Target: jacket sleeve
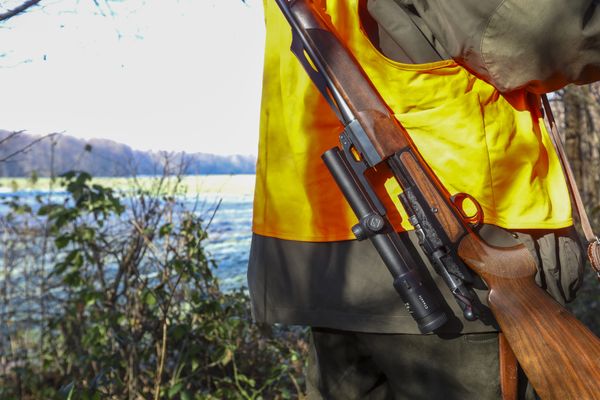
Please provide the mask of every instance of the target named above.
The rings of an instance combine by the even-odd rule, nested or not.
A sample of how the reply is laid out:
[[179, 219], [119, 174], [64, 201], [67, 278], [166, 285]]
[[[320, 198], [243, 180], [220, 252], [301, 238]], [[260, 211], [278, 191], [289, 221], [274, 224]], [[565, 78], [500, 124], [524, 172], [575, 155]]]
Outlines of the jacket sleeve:
[[[600, 0], [462, 0], [458, 1], [438, 0], [369, 0], [369, 11], [377, 21], [383, 18], [382, 13], [377, 14], [377, 8], [401, 7], [411, 17], [404, 22], [408, 24], [422, 23], [428, 28], [437, 46], [444, 48], [447, 54], [502, 91], [509, 91], [524, 87], [531, 91], [540, 93], [558, 89], [570, 83], [582, 84], [600, 80]], [[396, 37], [396, 43], [402, 43], [402, 37]]]

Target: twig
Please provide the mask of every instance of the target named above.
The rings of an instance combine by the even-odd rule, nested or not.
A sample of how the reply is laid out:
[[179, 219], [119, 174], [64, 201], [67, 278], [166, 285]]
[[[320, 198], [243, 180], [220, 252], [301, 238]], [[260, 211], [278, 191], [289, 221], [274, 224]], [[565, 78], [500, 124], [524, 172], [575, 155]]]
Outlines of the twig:
[[237, 365], [235, 359], [235, 354], [232, 355], [233, 376], [234, 380], [234, 384], [244, 399], [248, 400], [252, 400], [256, 397], [254, 396], [250, 396], [244, 388], [240, 385], [237, 369]]
[[28, 0], [23, 3], [17, 7], [2, 14], [0, 14], [0, 21], [3, 21], [11, 18], [17, 15], [38, 4], [41, 0]]
[[167, 320], [165, 317], [162, 322], [162, 337], [161, 350], [159, 356], [159, 365], [155, 382], [154, 400], [159, 400], [162, 374], [164, 368], [164, 364], [166, 356], [167, 336]]
[[289, 372], [288, 371], [288, 375], [292, 382], [296, 390], [297, 395], [299, 400], [304, 400], [307, 398], [306, 397], [303, 393], [295, 377]]
[[164, 368], [164, 363], [166, 356], [167, 336], [167, 332], [168, 312], [171, 306], [174, 297], [175, 291], [181, 280], [183, 274], [179, 274], [179, 275], [167, 302], [166, 306], [163, 310], [163, 319], [162, 321], [163, 331], [161, 349], [159, 367], [157, 372], [154, 397], [154, 400], [158, 400], [159, 398], [162, 375]]
[[25, 132], [24, 130], [19, 130], [21, 131], [15, 131], [11, 132], [5, 137], [1, 139], [0, 140], [0, 145], [1, 145], [6, 142]]
[[19, 154], [24, 153], [34, 145], [39, 142], [47, 138], [49, 138], [53, 137], [59, 133], [51, 133], [38, 138], [34, 140], [22, 148], [17, 150], [5, 157], [0, 159], [0, 162], [5, 162], [11, 158]]
[[204, 229], [204, 231], [208, 231], [209, 228], [218, 210], [219, 209], [223, 199], [221, 198], [220, 198], [209, 220], [209, 221]]

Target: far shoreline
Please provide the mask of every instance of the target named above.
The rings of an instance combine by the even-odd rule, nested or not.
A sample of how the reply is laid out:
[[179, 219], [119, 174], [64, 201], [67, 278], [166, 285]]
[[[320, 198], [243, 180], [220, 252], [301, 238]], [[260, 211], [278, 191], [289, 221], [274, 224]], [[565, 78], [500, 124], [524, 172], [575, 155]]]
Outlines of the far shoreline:
[[[202, 193], [211, 193], [227, 195], [252, 195], [254, 191], [255, 178], [256, 174], [209, 174], [201, 175], [183, 175], [180, 187], [187, 190], [185, 194], [190, 195]], [[37, 191], [46, 192], [60, 189], [59, 179], [53, 183], [49, 177], [42, 177], [34, 179], [26, 177], [0, 177], [0, 195], [21, 192]], [[92, 182], [118, 190], [131, 188], [132, 184], [132, 177], [92, 177]], [[160, 177], [160, 175], [149, 176], [149, 175], [135, 177], [139, 183], [145, 187], [151, 187], [153, 181]], [[174, 177], [169, 178], [173, 181]]]

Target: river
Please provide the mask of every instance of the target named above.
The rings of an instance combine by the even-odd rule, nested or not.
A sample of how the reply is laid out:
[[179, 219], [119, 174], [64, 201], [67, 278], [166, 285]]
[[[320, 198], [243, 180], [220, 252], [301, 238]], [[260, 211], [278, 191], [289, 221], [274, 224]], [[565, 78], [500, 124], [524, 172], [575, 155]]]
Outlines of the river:
[[[222, 289], [229, 290], [246, 286], [246, 271], [250, 247], [254, 175], [208, 175], [206, 176], [189, 176], [184, 178], [182, 184], [185, 188], [186, 194], [180, 198], [187, 207], [197, 209], [207, 225], [208, 238], [205, 243], [205, 249], [216, 262], [217, 268], [215, 272], [220, 281]], [[36, 196], [44, 196], [50, 193], [47, 180], [42, 180], [33, 185], [25, 179], [1, 178], [0, 183], [0, 197], [7, 199], [13, 197], [18, 197], [23, 200], [33, 202]], [[131, 183], [127, 178], [97, 178], [93, 182], [118, 189], [126, 189]], [[8, 211], [7, 207], [0, 206], [0, 214]], [[61, 196], [64, 192], [53, 190], [54, 195]], [[145, 178], [150, 181], [151, 177]]]

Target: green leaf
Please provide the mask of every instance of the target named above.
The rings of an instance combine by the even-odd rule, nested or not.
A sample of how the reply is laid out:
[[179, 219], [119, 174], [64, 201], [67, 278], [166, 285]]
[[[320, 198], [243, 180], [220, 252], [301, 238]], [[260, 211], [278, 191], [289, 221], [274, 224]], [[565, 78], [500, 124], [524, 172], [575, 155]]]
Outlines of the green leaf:
[[70, 170], [60, 175], [60, 177], [64, 178], [68, 180], [72, 179], [75, 176], [76, 172], [72, 170]]
[[221, 365], [225, 366], [230, 363], [233, 357], [233, 352], [230, 350], [232, 349], [227, 348], [223, 356], [220, 361]]
[[172, 386], [171, 386], [168, 392], [168, 396], [169, 398], [173, 398], [175, 396], [180, 392], [183, 387], [183, 383], [179, 382]]
[[87, 307], [95, 303], [96, 301], [101, 299], [101, 294], [93, 291], [89, 291], [84, 293], [83, 298], [85, 302], [86, 307]]
[[82, 253], [78, 251], [73, 259], [72, 263], [74, 267], [79, 268], [83, 265], [83, 254], [80, 254]]
[[73, 385], [70, 390], [67, 396], [67, 400], [71, 400], [73, 396], [75, 388], [75, 386]]
[[56, 264], [55, 263], [54, 269], [51, 274], [52, 275], [59, 275], [63, 273], [65, 271], [69, 264], [65, 262], [60, 262]]
[[96, 232], [92, 228], [88, 227], [83, 227], [81, 230], [81, 237], [84, 241], [88, 242], [92, 242], [95, 240], [95, 236]]
[[69, 286], [73, 287], [77, 287], [81, 285], [82, 281], [80, 276], [79, 271], [72, 271], [64, 277], [64, 283]]
[[163, 237], [171, 233], [173, 228], [173, 224], [169, 223], [166, 223], [160, 227], [159, 232], [160, 237]]
[[192, 398], [188, 391], [184, 391], [182, 392], [181, 393], [181, 397], [180, 395], [181, 400], [191, 400]]
[[72, 238], [71, 235], [65, 234], [66, 235], [61, 235], [56, 238], [55, 240], [55, 244], [58, 250], [63, 249], [70, 243], [70, 242]]
[[77, 255], [80, 251], [79, 249], [75, 249], [75, 250], [70, 251], [65, 258], [64, 262], [70, 265], [76, 257]]
[[144, 298], [145, 303], [149, 306], [151, 307], [155, 305], [157, 302], [157, 300], [154, 294], [150, 291], [146, 291]]
[[127, 319], [125, 315], [121, 314], [117, 317], [116, 324], [122, 326], [127, 322]]
[[40, 216], [45, 216], [50, 214], [57, 206], [53, 204], [48, 204], [50, 205], [45, 205], [39, 208], [37, 214]]
[[61, 398], [70, 399], [72, 398], [75, 388], [75, 383], [76, 382], [72, 381], [67, 384], [63, 386], [58, 390], [58, 394]]
[[89, 173], [81, 171], [78, 176], [76, 182], [82, 185], [91, 180], [91, 176]]

